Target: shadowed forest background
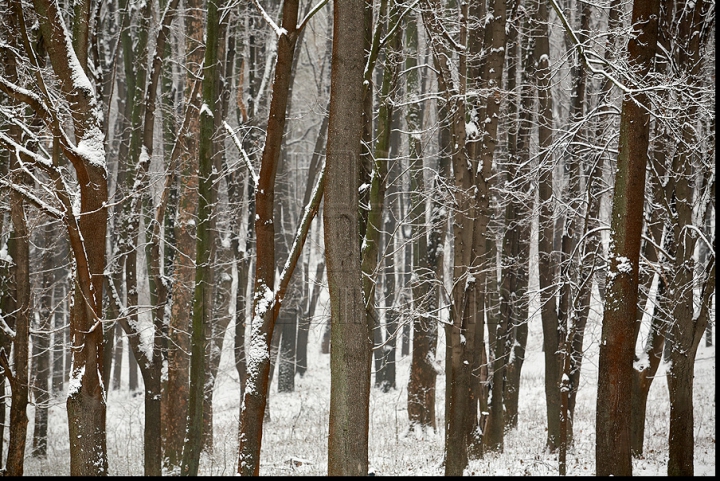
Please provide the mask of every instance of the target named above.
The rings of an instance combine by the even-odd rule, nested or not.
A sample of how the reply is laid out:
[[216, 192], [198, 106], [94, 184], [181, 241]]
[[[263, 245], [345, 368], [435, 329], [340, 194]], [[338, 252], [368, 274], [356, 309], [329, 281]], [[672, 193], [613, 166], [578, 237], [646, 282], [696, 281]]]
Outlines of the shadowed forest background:
[[715, 475], [715, 4], [709, 1], [573, 0], [6, 0], [0, 3], [0, 370], [0, 464], [7, 475], [336, 475]]

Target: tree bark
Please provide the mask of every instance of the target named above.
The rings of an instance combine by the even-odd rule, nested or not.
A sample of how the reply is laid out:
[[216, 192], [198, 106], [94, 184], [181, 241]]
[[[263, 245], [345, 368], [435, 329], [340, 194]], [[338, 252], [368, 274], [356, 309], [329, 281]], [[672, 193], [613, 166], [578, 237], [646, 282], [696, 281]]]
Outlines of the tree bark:
[[371, 342], [371, 329], [364, 314], [362, 294], [358, 223], [358, 163], [361, 154], [364, 57], [363, 53], [364, 17], [365, 2], [361, 0], [335, 0], [333, 11], [333, 40], [330, 112], [326, 155], [327, 189], [325, 193], [324, 224], [327, 270], [331, 309], [331, 388], [328, 445], [328, 475], [368, 475], [368, 443]]
[[205, 53], [203, 68], [202, 97], [203, 105], [200, 111], [200, 135], [198, 149], [198, 210], [194, 292], [192, 306], [190, 376], [188, 408], [187, 439], [184, 446], [181, 471], [184, 475], [197, 476], [203, 439], [203, 402], [205, 395], [205, 346], [212, 320], [214, 273], [211, 264], [215, 248], [215, 234], [212, 218], [217, 195], [214, 185], [217, 179], [218, 173], [214, 166], [213, 157], [215, 152], [213, 138], [215, 131], [214, 117], [220, 114], [218, 106], [217, 77], [219, 73], [217, 64], [220, 34], [220, 13], [221, 1], [210, 0], [207, 5]]
[[[106, 409], [104, 388], [100, 377], [103, 370], [103, 338], [102, 327], [98, 320], [102, 318], [102, 300], [107, 220], [107, 174], [101, 124], [102, 113], [92, 86], [85, 72], [80, 66], [76, 53], [67, 40], [70, 36], [57, 4], [48, 0], [35, 0], [34, 5], [52, 66], [60, 81], [60, 86], [66, 101], [71, 105], [74, 133], [77, 143], [94, 146], [82, 155], [75, 156], [68, 151], [78, 179], [81, 201], [80, 216], [78, 220], [70, 212], [66, 212], [70, 240], [77, 268], [73, 309], [71, 313], [71, 332], [75, 351], [72, 359], [71, 386], [68, 393], [67, 406], [70, 441], [71, 476], [107, 474], [107, 458], [105, 424]], [[60, 179], [55, 183], [60, 189]]]
[[[162, 402], [164, 468], [167, 473], [178, 473], [182, 463], [182, 453], [186, 435], [186, 420], [188, 415], [190, 348], [190, 319], [192, 315], [192, 298], [195, 274], [196, 242], [196, 212], [198, 204], [198, 184], [197, 143], [199, 136], [199, 115], [193, 112], [186, 132], [181, 132], [182, 152], [180, 157], [177, 219], [174, 225], [174, 236], [178, 253], [173, 263], [174, 275], [171, 293], [172, 302], [168, 330], [168, 377]], [[186, 36], [187, 64], [191, 73], [197, 72], [203, 60], [203, 18], [198, 15], [186, 15]], [[200, 102], [188, 81], [185, 90], [185, 102], [189, 109], [199, 109]], [[186, 11], [199, 11], [202, 7], [201, 0], [191, 0], [186, 3]]]
[[[632, 475], [630, 432], [631, 420], [632, 361], [634, 354], [634, 327], [636, 320], [637, 306], [639, 252], [643, 221], [645, 174], [648, 156], [650, 118], [647, 94], [641, 93], [633, 96], [626, 94], [623, 99], [617, 167], [613, 200], [608, 278], [600, 347], [596, 424], [596, 475]], [[634, 1], [632, 16], [634, 33], [628, 44], [629, 61], [637, 68], [634, 74], [642, 78], [649, 72], [656, 50], [659, 1], [655, 0], [648, 2]]]
[[275, 229], [273, 221], [275, 184], [286, 117], [293, 60], [298, 32], [297, 26], [299, 1], [293, 0], [285, 3], [282, 10], [282, 27], [285, 31], [278, 38], [276, 67], [265, 144], [255, 198], [256, 266], [250, 343], [251, 347], [247, 354], [247, 382], [241, 407], [238, 473], [242, 475], [259, 475], [263, 420], [267, 401], [270, 368], [270, 345], [274, 331], [276, 315], [273, 305], [275, 297]]
[[[10, 215], [13, 227], [12, 241], [15, 245], [13, 274], [15, 283], [15, 336], [13, 342], [13, 363], [14, 373], [12, 375], [4, 352], [0, 353], [4, 358], [2, 365], [6, 372], [11, 388], [10, 422], [8, 450], [6, 465], [6, 474], [10, 476], [22, 476], [24, 471], [24, 462], [28, 420], [27, 413], [29, 390], [30, 321], [31, 315], [30, 299], [31, 295], [30, 282], [30, 240], [25, 211], [23, 197], [19, 192], [10, 191]], [[23, 183], [22, 175], [18, 168], [17, 158], [10, 159], [10, 167], [14, 174], [14, 182], [18, 184]], [[15, 135], [19, 138], [21, 133], [16, 130]]]
[[[529, 183], [520, 180], [530, 172], [528, 168], [516, 167], [527, 165], [530, 157], [529, 146], [533, 99], [530, 82], [532, 66], [530, 43], [527, 35], [519, 36], [519, 29], [528, 30], [528, 21], [525, 15], [521, 25], [516, 3], [513, 8], [514, 21], [509, 26], [507, 42], [508, 47], [507, 91], [517, 91], [517, 98], [507, 104], [513, 121], [517, 122], [516, 126], [510, 125], [508, 129], [509, 189], [514, 192], [520, 191], [523, 195], [518, 200], [508, 199], [505, 216], [506, 230], [503, 246], [503, 254], [508, 258], [503, 260], [503, 268], [501, 282], [501, 310], [507, 310], [511, 324], [509, 340], [512, 344], [507, 365], [503, 403], [505, 411], [505, 424], [508, 429], [517, 427], [521, 370], [524, 362], [528, 331], [528, 305], [529, 257], [531, 229], [531, 212], [529, 208], [532, 204], [529, 191]], [[521, 84], [516, 86], [516, 66], [522, 67], [520, 76]]]
[[35, 413], [32, 455], [38, 457], [46, 457], [47, 451], [48, 411], [50, 396], [50, 337], [51, 329], [52, 307], [53, 256], [48, 251], [54, 244], [55, 240], [51, 235], [55, 230], [53, 221], [42, 227], [40, 234], [43, 238], [37, 243], [45, 250], [41, 265], [42, 273], [39, 313], [40, 321], [33, 339], [34, 374], [33, 387], [33, 395], [35, 399]]

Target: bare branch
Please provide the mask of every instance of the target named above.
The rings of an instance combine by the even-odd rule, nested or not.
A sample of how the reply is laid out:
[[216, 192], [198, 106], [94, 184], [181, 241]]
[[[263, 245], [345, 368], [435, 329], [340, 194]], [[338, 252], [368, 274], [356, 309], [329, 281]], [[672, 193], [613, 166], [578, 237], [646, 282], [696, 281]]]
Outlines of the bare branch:
[[253, 2], [256, 6], [260, 12], [264, 19], [273, 30], [276, 34], [278, 38], [289, 33], [285, 29], [278, 26], [267, 13], [263, 7], [260, 4], [258, 0], [253, 0]]
[[329, 1], [327, 0], [320, 0], [320, 2], [314, 7], [308, 13], [297, 26], [296, 29], [299, 32], [303, 30], [309, 20]]
[[251, 176], [253, 183], [254, 187], [257, 187], [259, 177], [256, 173], [248, 156], [242, 145], [241, 141], [237, 137], [231, 126], [225, 121], [223, 121], [223, 125], [226, 131], [230, 136], [236, 146], [240, 152], [245, 165], [249, 172]]

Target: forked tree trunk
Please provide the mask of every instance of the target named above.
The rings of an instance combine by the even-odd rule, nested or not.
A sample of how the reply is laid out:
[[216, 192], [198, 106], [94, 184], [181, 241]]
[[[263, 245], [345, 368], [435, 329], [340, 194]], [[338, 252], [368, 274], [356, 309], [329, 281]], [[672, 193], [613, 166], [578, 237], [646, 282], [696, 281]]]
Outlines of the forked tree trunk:
[[277, 41], [277, 60], [265, 144], [255, 198], [256, 266], [250, 341], [252, 348], [247, 354], [248, 377], [241, 407], [238, 473], [242, 475], [259, 475], [263, 420], [267, 402], [270, 368], [270, 345], [274, 332], [276, 312], [273, 305], [275, 297], [275, 229], [273, 221], [275, 184], [285, 123], [295, 45], [299, 31], [297, 27], [299, 2], [293, 0], [285, 3], [282, 10], [282, 30]]

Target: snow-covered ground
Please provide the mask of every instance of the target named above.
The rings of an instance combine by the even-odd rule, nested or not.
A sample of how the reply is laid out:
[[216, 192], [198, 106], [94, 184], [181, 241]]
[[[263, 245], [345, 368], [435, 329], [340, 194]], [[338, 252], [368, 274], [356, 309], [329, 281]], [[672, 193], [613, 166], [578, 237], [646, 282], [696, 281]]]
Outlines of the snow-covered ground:
[[[325, 475], [327, 471], [327, 443], [330, 377], [329, 356], [320, 353], [320, 339], [323, 327], [316, 323], [311, 330], [309, 349], [309, 367], [305, 376], [296, 378], [296, 392], [278, 394], [274, 383], [270, 396], [270, 421], [265, 423], [260, 471], [261, 475]], [[369, 458], [372, 470], [378, 475], [442, 475], [443, 431], [420, 438], [407, 434], [406, 390], [411, 358], [405, 357], [398, 360], [397, 389], [386, 393], [374, 388], [371, 393]], [[486, 454], [483, 459], [470, 462], [467, 475], [557, 475], [557, 456], [545, 452], [545, 413], [540, 320], [532, 320], [530, 326], [528, 353], [521, 380], [519, 427], [506, 435], [504, 453]], [[231, 324], [227, 337], [214, 399], [214, 453], [202, 455], [201, 475], [233, 475], [237, 467], [237, 441], [240, 398], [237, 374], [232, 363], [232, 333], [234, 329]], [[130, 394], [125, 383], [121, 391], [111, 391], [108, 396], [107, 438], [110, 475], [142, 475], [143, 396]], [[586, 352], [576, 410], [575, 443], [568, 455], [568, 475], [593, 475], [595, 468], [594, 426], [597, 380], [597, 340], [600, 330], [597, 318], [589, 324], [585, 344]], [[715, 347], [705, 348], [703, 343], [697, 355], [695, 389], [695, 475], [715, 475]], [[645, 458], [634, 460], [634, 475], [667, 475], [669, 406], [664, 366], [662, 364], [649, 394], [645, 439]], [[67, 422], [63, 396], [58, 396], [51, 408], [47, 459], [26, 458], [26, 475], [69, 475], [69, 456]], [[437, 404], [438, 426], [443, 426], [444, 387], [445, 379], [441, 374], [437, 379]], [[32, 444], [34, 408], [29, 407], [28, 453]], [[444, 357], [444, 341], [441, 333], [438, 349], [439, 357]]]

